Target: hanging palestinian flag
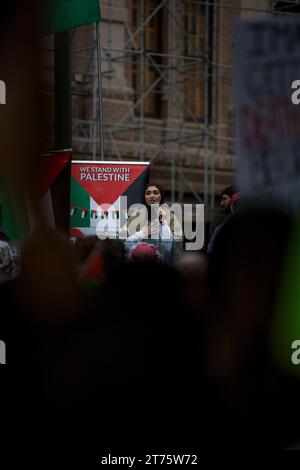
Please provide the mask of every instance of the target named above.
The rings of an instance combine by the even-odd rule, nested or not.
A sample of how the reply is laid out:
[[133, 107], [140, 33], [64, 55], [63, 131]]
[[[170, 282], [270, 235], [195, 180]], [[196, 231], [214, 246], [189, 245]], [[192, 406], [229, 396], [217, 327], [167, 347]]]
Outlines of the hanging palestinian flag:
[[[72, 161], [71, 180], [70, 223], [70, 235], [76, 237], [99, 234], [99, 232], [108, 233], [112, 236], [117, 236], [120, 229], [120, 225], [127, 216], [127, 209], [133, 204], [144, 202], [144, 187], [149, 181], [149, 162], [110, 162], [80, 161]], [[124, 207], [121, 200], [121, 196], [126, 196], [127, 200], [126, 207]]]
[[100, 11], [100, 4], [99, 0], [45, 0], [41, 5], [41, 12], [42, 34], [45, 36], [54, 33], [65, 31], [83, 25], [99, 22], [101, 18]]
[[[39, 192], [38, 197], [40, 201], [45, 220], [48, 226], [58, 229], [68, 234], [69, 224], [69, 197], [70, 163], [71, 154], [71, 150], [42, 153], [39, 181]], [[2, 186], [2, 229], [9, 240], [16, 242], [23, 240], [30, 232], [34, 223], [26, 195], [16, 191], [14, 183], [4, 172]]]
[[48, 225], [66, 234], [69, 232], [69, 215], [70, 185], [71, 162], [72, 150], [65, 150], [63, 151], [55, 151], [42, 154], [42, 164], [40, 194], [46, 221], [48, 221]]

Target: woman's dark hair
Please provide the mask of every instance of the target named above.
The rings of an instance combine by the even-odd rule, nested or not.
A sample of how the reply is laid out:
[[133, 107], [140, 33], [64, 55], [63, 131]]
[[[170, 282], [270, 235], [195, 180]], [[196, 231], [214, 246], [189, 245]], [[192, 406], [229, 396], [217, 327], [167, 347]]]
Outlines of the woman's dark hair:
[[164, 203], [164, 200], [165, 192], [161, 185], [154, 182], [149, 182], [144, 188], [144, 196], [147, 190], [150, 186], [154, 186], [158, 188], [160, 192], [161, 196], [161, 199], [160, 204]]
[[232, 197], [234, 193], [238, 192], [238, 190], [236, 186], [234, 185], [230, 186], [229, 186], [223, 189], [221, 193], [221, 198], [224, 195], [226, 195], [230, 197]]

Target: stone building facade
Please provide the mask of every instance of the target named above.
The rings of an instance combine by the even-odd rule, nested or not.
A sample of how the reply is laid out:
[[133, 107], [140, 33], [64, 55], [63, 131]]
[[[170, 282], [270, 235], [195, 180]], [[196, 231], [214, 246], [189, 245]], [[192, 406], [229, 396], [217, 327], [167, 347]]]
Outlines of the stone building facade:
[[[262, 16], [270, 10], [270, 0], [224, 0], [217, 2], [210, 0], [102, 0], [100, 32], [104, 136], [104, 159], [109, 160], [151, 160], [151, 177], [162, 184], [167, 190], [168, 199], [173, 202], [205, 202], [207, 208], [214, 210], [216, 196], [222, 188], [234, 182], [236, 165], [235, 144], [234, 78], [233, 55], [234, 48], [233, 33], [235, 21], [242, 17]], [[72, 68], [73, 138], [74, 158], [91, 160], [100, 158], [99, 132], [99, 94], [97, 74], [96, 26], [90, 25], [76, 29], [72, 34]], [[51, 68], [51, 58], [49, 54], [47, 65]], [[48, 104], [51, 109], [51, 91]]]

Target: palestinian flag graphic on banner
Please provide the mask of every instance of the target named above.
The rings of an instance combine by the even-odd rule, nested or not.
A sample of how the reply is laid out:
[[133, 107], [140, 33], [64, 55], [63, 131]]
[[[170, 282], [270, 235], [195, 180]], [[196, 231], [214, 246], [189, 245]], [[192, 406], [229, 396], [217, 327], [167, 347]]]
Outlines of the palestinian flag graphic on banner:
[[[115, 162], [73, 161], [71, 173], [70, 229], [70, 236], [76, 236], [95, 235], [99, 232], [108, 233], [117, 237], [120, 228], [121, 212], [120, 196], [127, 196], [127, 210], [133, 204], [144, 202], [144, 187], [149, 181], [149, 162]], [[127, 214], [123, 214], [122, 219], [126, 218]]]

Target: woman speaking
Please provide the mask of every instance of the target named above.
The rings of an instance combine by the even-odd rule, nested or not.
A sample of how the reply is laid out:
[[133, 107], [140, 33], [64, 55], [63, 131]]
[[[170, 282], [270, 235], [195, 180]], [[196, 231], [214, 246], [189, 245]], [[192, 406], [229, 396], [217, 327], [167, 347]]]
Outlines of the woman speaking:
[[168, 205], [164, 204], [164, 190], [159, 184], [151, 182], [147, 184], [144, 189], [144, 204], [137, 209], [129, 216], [127, 228], [129, 236], [127, 237], [127, 241], [131, 247], [138, 242], [143, 241], [157, 245], [160, 251], [164, 255], [170, 255], [174, 246], [173, 240], [182, 239], [182, 227], [173, 212], [171, 212]]

